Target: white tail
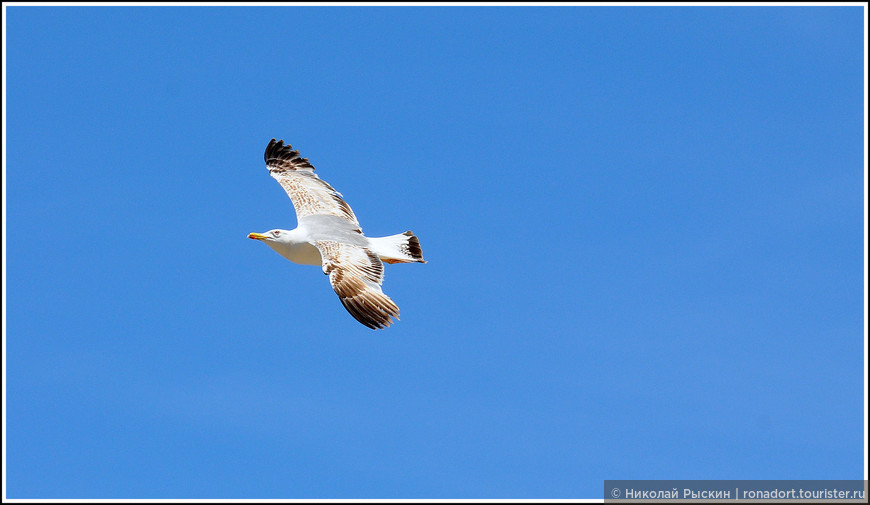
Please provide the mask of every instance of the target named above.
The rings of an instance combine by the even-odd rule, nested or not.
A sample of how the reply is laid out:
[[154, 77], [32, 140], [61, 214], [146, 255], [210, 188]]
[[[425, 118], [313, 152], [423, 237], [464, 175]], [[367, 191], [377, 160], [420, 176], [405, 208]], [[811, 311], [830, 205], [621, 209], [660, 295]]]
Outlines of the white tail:
[[387, 263], [402, 263], [415, 262], [426, 263], [422, 256], [422, 252], [418, 238], [410, 230], [404, 233], [383, 237], [369, 238], [370, 243], [369, 248], [379, 256], [381, 260]]

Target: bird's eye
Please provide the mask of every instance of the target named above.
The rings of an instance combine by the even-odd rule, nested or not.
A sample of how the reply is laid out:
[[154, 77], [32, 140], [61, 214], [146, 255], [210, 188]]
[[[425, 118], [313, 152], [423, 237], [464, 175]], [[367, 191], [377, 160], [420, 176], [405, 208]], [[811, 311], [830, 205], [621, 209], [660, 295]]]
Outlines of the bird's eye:
[[277, 237], [278, 235], [279, 237], [280, 232], [276, 230], [272, 232], [273, 236]]

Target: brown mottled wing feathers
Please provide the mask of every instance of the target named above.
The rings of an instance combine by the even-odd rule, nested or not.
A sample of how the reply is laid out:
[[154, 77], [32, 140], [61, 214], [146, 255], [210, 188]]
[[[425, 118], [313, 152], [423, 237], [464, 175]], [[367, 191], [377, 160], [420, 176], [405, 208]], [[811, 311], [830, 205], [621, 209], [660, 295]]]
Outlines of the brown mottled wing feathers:
[[294, 206], [298, 220], [311, 215], [332, 215], [346, 219], [359, 228], [357, 219], [349, 205], [344, 201], [342, 195], [314, 173], [314, 168], [307, 159], [300, 156], [298, 151], [292, 149], [291, 145], [272, 139], [265, 150], [264, 157], [271, 176], [278, 181], [290, 198]]
[[383, 264], [376, 254], [365, 248], [335, 241], [323, 240], [314, 242], [321, 253], [324, 273], [328, 275], [332, 286], [344, 306], [352, 316], [367, 327], [375, 329], [385, 328], [393, 322], [392, 318], [398, 319], [399, 311], [397, 306], [380, 288], [383, 278]]

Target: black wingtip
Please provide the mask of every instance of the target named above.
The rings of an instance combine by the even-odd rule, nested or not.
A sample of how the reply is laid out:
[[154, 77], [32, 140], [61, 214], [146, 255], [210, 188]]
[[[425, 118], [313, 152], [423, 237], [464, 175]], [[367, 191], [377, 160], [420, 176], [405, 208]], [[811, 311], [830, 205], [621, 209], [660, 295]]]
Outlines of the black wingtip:
[[[267, 163], [272, 158], [277, 158], [277, 154], [281, 151], [284, 145], [284, 141], [282, 140], [278, 141], [274, 138], [272, 138], [267, 146], [264, 154], [264, 158]], [[287, 147], [290, 148], [289, 144]]]
[[303, 169], [307, 169], [314, 170], [308, 159], [301, 157], [298, 151], [292, 149], [291, 144], [285, 144], [283, 140], [277, 140], [272, 138], [267, 146], [264, 155], [264, 159], [268, 167], [282, 168], [294, 170]]
[[397, 308], [383, 307], [364, 302], [360, 302], [351, 298], [342, 298], [339, 296], [341, 303], [351, 316], [365, 326], [374, 330], [385, 329], [395, 322], [393, 318], [397, 321], [399, 320], [399, 313]]

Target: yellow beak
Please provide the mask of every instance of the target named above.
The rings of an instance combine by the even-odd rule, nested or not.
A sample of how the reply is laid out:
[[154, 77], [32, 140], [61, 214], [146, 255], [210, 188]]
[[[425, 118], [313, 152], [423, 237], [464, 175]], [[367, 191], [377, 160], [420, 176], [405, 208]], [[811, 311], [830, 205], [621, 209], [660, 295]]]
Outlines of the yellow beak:
[[252, 239], [263, 240], [267, 238], [265, 235], [258, 233], [250, 233], [248, 236], [248, 238]]

